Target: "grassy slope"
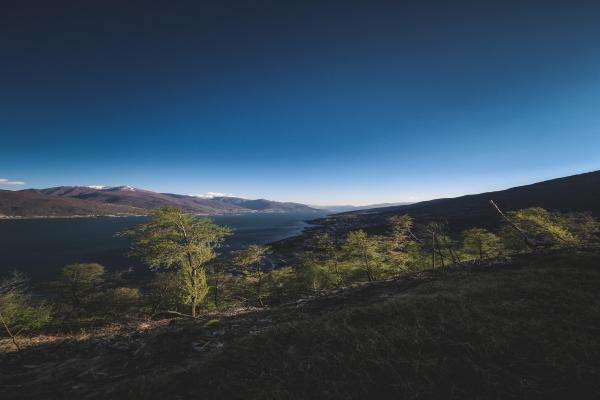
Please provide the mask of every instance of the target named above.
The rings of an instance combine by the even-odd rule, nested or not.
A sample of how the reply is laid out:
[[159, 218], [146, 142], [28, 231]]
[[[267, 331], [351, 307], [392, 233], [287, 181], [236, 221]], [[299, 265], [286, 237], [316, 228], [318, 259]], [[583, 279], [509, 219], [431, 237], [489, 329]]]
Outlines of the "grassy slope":
[[[600, 390], [600, 254], [563, 252], [519, 257], [510, 264], [459, 269], [448, 272], [410, 274], [397, 279], [339, 291], [296, 304], [222, 318], [220, 323], [208, 326], [179, 320], [169, 328], [146, 331], [94, 344], [82, 342], [32, 348], [24, 352], [20, 360], [9, 354], [0, 369], [0, 385], [6, 392], [4, 398], [94, 398], [122, 396], [153, 398], [406, 398], [410, 399], [449, 398], [593, 398]], [[192, 341], [205, 341], [212, 350], [200, 353], [191, 350]], [[117, 350], [114, 343], [126, 343]]]

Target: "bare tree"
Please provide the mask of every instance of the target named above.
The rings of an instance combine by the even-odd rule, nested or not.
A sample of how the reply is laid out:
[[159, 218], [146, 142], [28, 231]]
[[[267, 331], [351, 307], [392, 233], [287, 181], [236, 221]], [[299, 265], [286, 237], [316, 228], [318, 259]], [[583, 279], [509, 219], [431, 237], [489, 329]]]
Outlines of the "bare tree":
[[500, 215], [514, 230], [518, 232], [519, 235], [523, 238], [525, 242], [531, 249], [535, 249], [535, 245], [528, 237], [523, 230], [522, 230], [514, 223], [504, 214], [496, 203], [492, 200], [490, 200], [490, 204]]

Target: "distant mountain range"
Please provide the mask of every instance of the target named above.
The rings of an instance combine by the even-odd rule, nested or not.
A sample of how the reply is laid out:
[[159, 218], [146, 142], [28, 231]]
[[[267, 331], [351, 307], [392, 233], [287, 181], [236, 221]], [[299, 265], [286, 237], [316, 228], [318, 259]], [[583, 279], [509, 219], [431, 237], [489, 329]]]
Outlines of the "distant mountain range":
[[318, 209], [297, 203], [279, 202], [262, 199], [253, 200], [226, 196], [206, 198], [193, 196], [167, 193], [159, 193], [128, 186], [107, 187], [101, 186], [62, 186], [43, 189], [27, 189], [19, 191], [12, 191], [0, 190], [0, 217], [43, 217], [109, 215], [140, 215], [147, 214], [150, 209], [166, 206], [179, 207], [196, 214], [209, 215], [260, 212], [267, 213], [300, 212], [312, 212]]
[[39, 193], [35, 191], [14, 191], [0, 190], [0, 218], [15, 217], [51, 217], [109, 215], [137, 215], [146, 214], [145, 210], [133, 207], [115, 204], [106, 204], [77, 199], [78, 198], [62, 198]]
[[357, 211], [361, 210], [379, 208], [404, 205], [413, 204], [409, 202], [398, 202], [396, 203], [380, 203], [367, 205], [363, 206], [345, 205], [323, 205], [319, 206], [315, 205], [316, 206], [310, 205], [313, 207], [328, 211], [336, 212], [340, 213], [341, 212]]

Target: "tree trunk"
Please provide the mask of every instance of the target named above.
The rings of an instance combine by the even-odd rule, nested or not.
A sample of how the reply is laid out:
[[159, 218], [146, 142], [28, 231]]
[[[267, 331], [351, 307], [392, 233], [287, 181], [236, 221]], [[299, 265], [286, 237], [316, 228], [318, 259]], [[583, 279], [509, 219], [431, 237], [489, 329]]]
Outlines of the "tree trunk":
[[219, 281], [219, 277], [218, 273], [215, 273], [215, 282], [214, 295], [214, 299], [215, 307], [218, 308], [218, 297]]
[[509, 223], [509, 225], [519, 233], [526, 243], [531, 249], [535, 249], [535, 245], [520, 228], [509, 219], [504, 214], [493, 200], [490, 200], [490, 204], [492, 205], [505, 221]]
[[458, 264], [462, 264], [462, 260], [461, 260], [459, 255], [453, 250], [451, 248], [451, 251]]
[[257, 268], [258, 279], [257, 288], [257, 294], [260, 306], [264, 306], [262, 299], [261, 289], [262, 283], [262, 272], [260, 269], [260, 265], [258, 265]]
[[[196, 268], [194, 268], [193, 263], [192, 255], [189, 250], [186, 253], [189, 265], [192, 272], [192, 292], [193, 290], [192, 297], [192, 316], [196, 318], [196, 311], [198, 299], [197, 298], [198, 289], [197, 274]], [[180, 222], [179, 226], [183, 234], [184, 239], [186, 244], [189, 245], [189, 241], [186, 230], [184, 225]]]
[[373, 280], [371, 272], [370, 267], [368, 260], [368, 257], [366, 253], [363, 253], [363, 258], [365, 266], [365, 271], [367, 275], [368, 281], [370, 282]]
[[340, 286], [342, 284], [342, 280], [338, 265], [338, 259], [336, 254], [334, 253], [333, 259], [334, 263], [334, 270], [337, 277], [337, 281], [336, 286]]
[[16, 338], [12, 333], [10, 329], [4, 319], [1, 313], [0, 314], [0, 319], [6, 331], [10, 337], [18, 352], [19, 350], [20, 352], [20, 348], [16, 340]]
[[435, 231], [433, 231], [432, 234], [432, 270], [436, 269], [435, 268], [435, 241], [436, 243], [435, 236]]
[[437, 250], [440, 257], [442, 271], [443, 270], [445, 269], [445, 262], [443, 254], [438, 244]]
[[448, 247], [448, 248], [453, 265], [455, 265], [458, 263], [460, 263], [460, 261], [452, 248], [452, 246]]
[[192, 296], [191, 313], [192, 317], [196, 318], [197, 300], [197, 299], [195, 295]]
[[197, 298], [198, 285], [197, 278], [197, 272], [195, 268], [193, 268], [192, 271], [192, 285], [191, 308], [192, 306], [191, 313], [192, 317], [196, 318]]

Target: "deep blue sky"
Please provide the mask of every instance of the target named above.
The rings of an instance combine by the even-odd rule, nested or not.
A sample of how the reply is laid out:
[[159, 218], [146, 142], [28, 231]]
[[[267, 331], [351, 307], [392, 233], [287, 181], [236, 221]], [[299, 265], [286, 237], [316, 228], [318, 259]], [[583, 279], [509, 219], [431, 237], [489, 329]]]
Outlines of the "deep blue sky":
[[0, 189], [82, 184], [129, 185], [155, 190], [190, 194], [210, 191], [319, 204], [406, 201], [492, 190], [600, 168], [600, 3], [591, 1], [470, 1], [361, 2], [343, 1], [219, 1], [204, 5], [198, 1], [102, 1], [5, 2], [0, 13], [0, 179], [27, 182], [16, 186], [0, 180]]

